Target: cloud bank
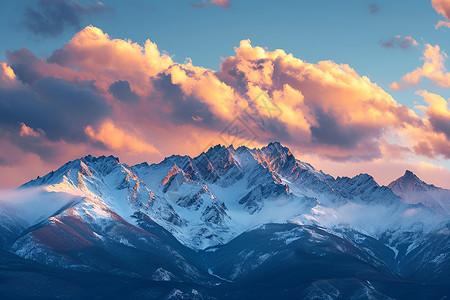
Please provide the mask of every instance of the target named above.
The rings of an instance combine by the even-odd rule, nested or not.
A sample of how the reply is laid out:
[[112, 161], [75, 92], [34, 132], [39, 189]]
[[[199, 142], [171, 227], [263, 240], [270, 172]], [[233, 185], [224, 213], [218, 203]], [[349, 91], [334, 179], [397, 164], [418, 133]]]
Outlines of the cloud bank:
[[[433, 158], [450, 157], [450, 140], [445, 99], [434, 100], [425, 90], [420, 95], [425, 99], [422, 108], [427, 116], [422, 118], [409, 108], [396, 102], [391, 96], [365, 76], [360, 76], [350, 66], [329, 61], [322, 61], [315, 64], [306, 62], [280, 49], [269, 51], [251, 44], [250, 40], [243, 40], [235, 50], [235, 55], [225, 58], [217, 71], [195, 66], [189, 59], [184, 63], [176, 63], [170, 56], [160, 53], [156, 44], [148, 40], [143, 46], [129, 40], [113, 39], [99, 28], [87, 26], [45, 60], [37, 57], [25, 48], [7, 54], [8, 62], [0, 63], [0, 155], [13, 163], [19, 154], [44, 161], [61, 163], [76, 155], [81, 156], [88, 152], [105, 154], [109, 152], [134, 162], [159, 159], [172, 153], [197, 154], [211, 144], [249, 144], [257, 146], [276, 139], [305, 154], [312, 153], [332, 161], [366, 162], [384, 158], [403, 157], [414, 155]], [[446, 72], [442, 61], [445, 56], [438, 47], [428, 46], [424, 54], [426, 65], [403, 78], [398, 87], [415, 84], [425, 75], [446, 82]]]

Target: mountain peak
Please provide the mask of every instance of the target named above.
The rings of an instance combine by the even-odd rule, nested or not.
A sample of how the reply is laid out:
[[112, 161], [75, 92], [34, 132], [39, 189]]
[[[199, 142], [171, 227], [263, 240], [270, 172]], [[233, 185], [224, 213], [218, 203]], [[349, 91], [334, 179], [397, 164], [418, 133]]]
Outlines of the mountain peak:
[[403, 177], [410, 178], [418, 178], [412, 171], [408, 170], [406, 170], [404, 175], [403, 176]]
[[280, 142], [276, 141], [275, 142], [271, 142], [266, 146], [262, 148], [274, 148], [280, 151], [282, 150], [287, 151], [289, 151], [289, 149], [281, 144]]
[[281, 143], [277, 141], [273, 141], [275, 142], [271, 142], [267, 145], [270, 147], [271, 146], [278, 147], [282, 147]]
[[279, 142], [272, 142], [268, 144], [268, 145], [261, 148], [261, 151], [267, 155], [274, 156], [292, 156], [292, 154], [289, 149], [289, 148], [284, 146]]
[[450, 191], [435, 186], [431, 184], [428, 184], [416, 176], [413, 172], [406, 170], [404, 175], [391, 183], [387, 186], [397, 195], [400, 196], [403, 202], [410, 204], [417, 204], [421, 203], [425, 206], [430, 208], [436, 212], [443, 215], [448, 215], [450, 212], [450, 206], [448, 200], [450, 197]]
[[118, 157], [112, 155], [106, 156], [104, 155], [96, 157], [91, 155], [92, 154], [88, 154], [88, 155], [83, 157], [79, 160], [91, 163], [89, 162], [115, 162], [120, 163], [120, 161]]
[[407, 175], [415, 175], [412, 171], [408, 170], [406, 170], [404, 175], [406, 176]]
[[404, 175], [393, 181], [387, 186], [391, 188], [391, 189], [401, 184], [416, 182], [425, 184], [425, 182], [424, 182], [411, 171], [410, 170], [406, 170], [404, 174]]

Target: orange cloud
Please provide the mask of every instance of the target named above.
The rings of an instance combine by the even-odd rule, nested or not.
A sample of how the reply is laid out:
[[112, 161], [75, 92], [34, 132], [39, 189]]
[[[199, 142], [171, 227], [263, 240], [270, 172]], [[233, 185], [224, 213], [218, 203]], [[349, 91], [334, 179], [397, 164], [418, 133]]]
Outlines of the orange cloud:
[[86, 134], [92, 139], [103, 143], [112, 149], [116, 149], [127, 150], [136, 153], [159, 154], [159, 151], [152, 145], [122, 129], [116, 127], [112, 121], [108, 120], [102, 124], [96, 132], [91, 126], [87, 126], [85, 130]]
[[10, 67], [5, 63], [7, 62], [0, 62], [0, 69], [1, 73], [0, 73], [2, 77], [2, 80], [14, 80], [16, 77], [14, 72], [11, 67]]
[[[244, 40], [236, 50], [236, 56], [227, 58], [223, 61], [218, 76], [221, 80], [247, 96], [247, 99], [254, 99], [262, 90], [273, 97], [278, 107], [282, 108], [283, 113], [268, 120], [274, 129], [272, 135], [286, 141], [337, 159], [346, 159], [350, 158], [369, 159], [381, 155], [379, 146], [385, 132], [400, 126], [405, 122], [416, 123], [420, 121], [418, 117], [404, 106], [399, 105], [394, 99], [366, 77], [361, 77], [349, 66], [327, 61], [311, 64], [296, 58], [282, 50], [267, 51], [260, 47], [252, 47], [250, 40]], [[254, 109], [263, 115], [264, 111], [260, 106]]]
[[420, 81], [424, 78], [428, 78], [443, 87], [450, 87], [450, 73], [446, 69], [444, 65], [447, 56], [445, 52], [441, 51], [439, 46], [435, 45], [434, 47], [429, 44], [427, 44], [425, 49], [423, 53], [423, 58], [424, 62], [423, 66], [418, 68], [402, 77], [400, 82], [395, 82], [391, 85], [391, 89], [396, 90], [404, 89], [413, 86], [417, 86]]
[[[433, 7], [436, 11], [437, 12], [443, 16], [448, 20], [450, 20], [450, 1], [448, 0], [431, 0], [432, 5]], [[442, 26], [445, 26], [450, 27], [450, 23], [448, 22], [443, 21], [439, 21], [437, 25], [436, 24], [436, 29]]]
[[[434, 133], [445, 135], [447, 141], [450, 141], [450, 114], [449, 103], [442, 97], [436, 94], [430, 93], [426, 91], [419, 91], [416, 93], [424, 98], [424, 99], [429, 105], [428, 107], [424, 106], [417, 106], [424, 111], [427, 116], [427, 120], [431, 125]], [[445, 153], [450, 157], [450, 148]]]
[[41, 133], [43, 133], [42, 129], [38, 129], [37, 131], [30, 127], [29, 127], [23, 123], [20, 123], [21, 127], [19, 135], [23, 137], [24, 136], [30, 136], [37, 137], [41, 136]]
[[[47, 62], [35, 59], [34, 66], [34, 71], [42, 76], [54, 76], [74, 82], [87, 81], [94, 81], [94, 85], [106, 94], [110, 86], [115, 82], [121, 80], [127, 80], [139, 96], [149, 93], [148, 78], [161, 72], [173, 64], [171, 57], [166, 54], [161, 54], [156, 45], [148, 39], [143, 47], [129, 40], [112, 39], [100, 29], [92, 26], [88, 26], [76, 34], [69, 43], [65, 44], [62, 48], [57, 50], [48, 58]], [[18, 61], [23, 61], [23, 56], [16, 52], [9, 53], [9, 60], [15, 61], [15, 54]]]
[[0, 62], [0, 87], [4, 87], [5, 88], [9, 87], [10, 88], [16, 85], [17, 85], [16, 75], [15, 74], [12, 68], [5, 62]]

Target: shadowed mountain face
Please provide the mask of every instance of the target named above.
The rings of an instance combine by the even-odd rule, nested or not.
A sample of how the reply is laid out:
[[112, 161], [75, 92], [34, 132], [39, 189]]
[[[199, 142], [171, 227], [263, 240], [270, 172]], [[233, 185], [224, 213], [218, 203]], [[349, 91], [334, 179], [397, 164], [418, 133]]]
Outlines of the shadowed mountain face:
[[370, 175], [361, 174], [353, 178], [334, 178], [295, 158], [289, 149], [278, 143], [272, 143], [260, 149], [239, 148], [216, 146], [196, 157], [174, 155], [157, 164], [124, 165], [115, 157], [86, 157], [69, 162], [57, 170], [25, 184], [14, 192], [14, 201], [1, 201], [0, 246], [4, 254], [0, 261], [1, 291], [9, 297], [102, 297], [200, 299], [284, 298], [387, 299], [391, 298], [410, 299], [437, 298], [448, 296], [450, 277], [449, 204], [448, 191], [424, 183], [409, 171], [387, 187], [378, 185]]

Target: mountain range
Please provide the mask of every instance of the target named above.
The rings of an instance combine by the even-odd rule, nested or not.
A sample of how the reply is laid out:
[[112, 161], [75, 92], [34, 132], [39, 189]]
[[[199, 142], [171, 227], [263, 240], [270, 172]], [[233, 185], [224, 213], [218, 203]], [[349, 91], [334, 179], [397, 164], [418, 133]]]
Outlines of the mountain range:
[[128, 166], [112, 156], [93, 157], [89, 155], [67, 163], [60, 168], [0, 196], [0, 292], [7, 298], [27, 297], [44, 298], [103, 298], [108, 297], [158, 299], [401, 299], [441, 299], [450, 296], [450, 191], [425, 183], [410, 171], [387, 186], [381, 186], [368, 174], [335, 178], [294, 157], [290, 150], [276, 141], [261, 148], [215, 146], [196, 157], [173, 155], [159, 163]]

